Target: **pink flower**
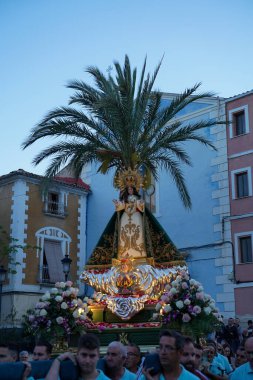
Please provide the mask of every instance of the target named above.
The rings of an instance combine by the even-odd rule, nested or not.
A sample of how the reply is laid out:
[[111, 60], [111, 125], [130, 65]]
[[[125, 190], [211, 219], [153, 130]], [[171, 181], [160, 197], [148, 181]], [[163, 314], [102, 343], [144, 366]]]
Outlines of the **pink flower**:
[[164, 295], [161, 296], [161, 301], [165, 302], [166, 303], [170, 302], [169, 301], [169, 300], [168, 296]]
[[190, 321], [191, 319], [190, 315], [188, 313], [184, 313], [186, 314], [183, 314], [182, 321], [186, 323]]
[[196, 295], [196, 299], [201, 300], [205, 299], [204, 298], [204, 293], [202, 292], [197, 292]]
[[73, 283], [72, 281], [68, 281], [64, 284], [68, 287], [72, 287]]
[[188, 289], [188, 285], [187, 282], [183, 281], [181, 285], [182, 289], [185, 289], [183, 290]]
[[192, 310], [194, 314], [200, 314], [201, 312], [201, 307], [197, 305], [196, 304], [193, 308], [193, 310]]

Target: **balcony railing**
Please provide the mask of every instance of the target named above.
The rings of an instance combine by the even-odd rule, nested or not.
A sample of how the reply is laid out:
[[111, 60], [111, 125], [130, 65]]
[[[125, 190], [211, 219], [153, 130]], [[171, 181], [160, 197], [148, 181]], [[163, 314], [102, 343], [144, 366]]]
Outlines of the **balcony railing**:
[[39, 268], [39, 282], [45, 284], [52, 284], [52, 280], [51, 282], [48, 268], [48, 265], [43, 265], [43, 266]]
[[43, 210], [45, 214], [47, 214], [64, 217], [65, 216], [67, 215], [66, 210], [66, 208], [63, 203], [50, 201], [46, 201], [44, 205], [44, 210]]

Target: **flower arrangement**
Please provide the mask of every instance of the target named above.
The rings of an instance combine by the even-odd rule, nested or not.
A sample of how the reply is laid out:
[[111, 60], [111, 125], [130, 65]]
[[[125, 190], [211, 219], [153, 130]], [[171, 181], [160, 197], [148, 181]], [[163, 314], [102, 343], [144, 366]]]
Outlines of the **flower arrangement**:
[[25, 335], [32, 335], [32, 336], [49, 338], [55, 340], [62, 338], [68, 339], [70, 334], [74, 334], [83, 330], [85, 321], [90, 322], [91, 313], [88, 307], [89, 300], [87, 297], [83, 300], [77, 297], [79, 289], [72, 286], [74, 284], [70, 281], [65, 282], [57, 282], [54, 287], [44, 294], [36, 305], [34, 309], [30, 310], [23, 316], [24, 322], [23, 321]]
[[164, 294], [161, 297], [156, 306], [156, 312], [153, 316], [152, 320], [161, 320], [162, 323], [170, 328], [178, 329], [185, 334], [189, 334], [198, 337], [204, 336], [218, 329], [220, 324], [218, 316], [218, 309], [216, 308], [214, 299], [212, 299], [210, 295], [204, 293], [202, 285], [194, 279], [190, 279], [188, 274], [186, 271], [182, 271], [170, 284], [166, 285]]

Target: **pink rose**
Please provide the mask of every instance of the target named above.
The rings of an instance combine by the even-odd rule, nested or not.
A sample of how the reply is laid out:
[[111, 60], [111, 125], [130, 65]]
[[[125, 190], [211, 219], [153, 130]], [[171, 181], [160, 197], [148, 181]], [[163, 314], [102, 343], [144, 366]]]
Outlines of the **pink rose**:
[[196, 299], [201, 300], [205, 299], [204, 298], [204, 293], [202, 292], [197, 292], [196, 295]]
[[190, 315], [188, 313], [184, 313], [186, 314], [183, 314], [182, 321], [186, 323], [190, 321], [191, 319]]

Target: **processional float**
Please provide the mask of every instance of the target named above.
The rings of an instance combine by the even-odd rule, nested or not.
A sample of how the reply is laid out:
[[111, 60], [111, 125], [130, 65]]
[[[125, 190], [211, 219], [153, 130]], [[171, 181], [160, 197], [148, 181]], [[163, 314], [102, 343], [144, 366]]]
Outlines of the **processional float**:
[[92, 287], [104, 297], [107, 308], [121, 319], [125, 321], [130, 320], [134, 315], [142, 310], [147, 302], [158, 300], [164, 291], [167, 284], [174, 280], [181, 270], [187, 270], [185, 263], [181, 255], [167, 234], [154, 216], [145, 206], [145, 201], [139, 196], [139, 191], [145, 191], [148, 181], [137, 170], [128, 169], [118, 171], [114, 179], [114, 186], [120, 190], [119, 200], [114, 200], [115, 211], [98, 242], [80, 278], [84, 282]]

